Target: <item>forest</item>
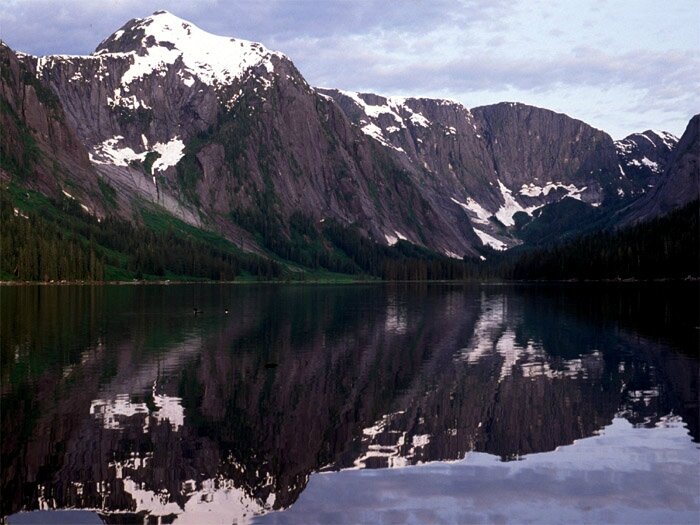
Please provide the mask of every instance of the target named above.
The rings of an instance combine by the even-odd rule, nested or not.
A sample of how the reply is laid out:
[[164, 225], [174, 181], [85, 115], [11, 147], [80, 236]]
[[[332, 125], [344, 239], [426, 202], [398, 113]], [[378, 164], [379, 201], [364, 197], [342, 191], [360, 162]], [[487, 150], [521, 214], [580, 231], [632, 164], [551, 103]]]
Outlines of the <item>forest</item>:
[[698, 215], [700, 208], [697, 200], [666, 216], [622, 230], [603, 231], [541, 246], [523, 245], [505, 252], [483, 249], [485, 261], [475, 258], [453, 259], [404, 241], [390, 247], [378, 244], [364, 236], [355, 228], [328, 219], [320, 229], [307, 217], [298, 213], [292, 215], [288, 225], [271, 225], [251, 217], [243, 217], [240, 222], [267, 252], [263, 255], [247, 254], [219, 235], [195, 228], [156, 210], [142, 211], [142, 221], [132, 222], [112, 217], [100, 220], [82, 210], [76, 201], [66, 198], [51, 200], [40, 194], [11, 187], [0, 191], [0, 217], [2, 225], [0, 240], [0, 276], [2, 280], [49, 281], [191, 280], [308, 280], [320, 272], [346, 275], [358, 280], [379, 279], [390, 281], [463, 280], [587, 280], [683, 278], [700, 276]]
[[14, 192], [0, 191], [0, 218], [2, 225], [0, 240], [0, 270], [3, 280], [42, 281], [80, 280], [91, 281], [145, 279], [179, 279], [196, 278], [210, 280], [233, 280], [236, 276], [251, 275], [261, 279], [274, 279], [282, 276], [282, 267], [270, 259], [244, 253], [220, 237], [189, 227], [189, 231], [176, 221], [163, 226], [152, 222], [150, 227], [115, 218], [98, 219], [82, 210], [76, 201], [66, 198], [54, 202], [38, 193], [14, 189]]

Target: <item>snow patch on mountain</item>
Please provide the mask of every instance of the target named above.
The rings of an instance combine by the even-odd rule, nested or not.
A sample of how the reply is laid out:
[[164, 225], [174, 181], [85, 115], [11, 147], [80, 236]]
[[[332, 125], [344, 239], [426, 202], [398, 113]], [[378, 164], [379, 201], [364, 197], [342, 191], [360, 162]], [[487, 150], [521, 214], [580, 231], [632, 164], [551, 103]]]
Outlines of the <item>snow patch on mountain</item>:
[[644, 156], [641, 160], [637, 159], [630, 159], [627, 163], [628, 166], [634, 166], [641, 167], [642, 165], [648, 167], [652, 171], [656, 173], [660, 173], [661, 169], [657, 163], [651, 160]]
[[141, 154], [137, 153], [131, 148], [127, 146], [119, 146], [119, 143], [125, 138], [119, 135], [106, 140], [95, 146], [89, 154], [90, 160], [96, 164], [110, 164], [122, 166], [128, 166], [131, 161], [140, 160], [145, 157], [145, 153]]
[[[420, 113], [412, 112], [409, 119], [414, 125], [423, 127], [428, 128], [430, 125], [430, 121]], [[406, 106], [404, 106], [406, 110], [413, 111]]]
[[504, 202], [504, 203], [495, 215], [502, 224], [506, 226], [512, 226], [515, 224], [513, 218], [516, 213], [522, 211], [529, 215], [539, 206], [534, 206], [526, 208], [516, 201], [512, 194], [512, 191], [505, 186], [498, 178], [497, 180]]
[[532, 197], [547, 196], [552, 191], [562, 189], [567, 192], [567, 196], [581, 201], [581, 194], [588, 188], [586, 186], [579, 188], [572, 184], [567, 185], [560, 182], [550, 182], [545, 183], [545, 186], [539, 186], [533, 183], [527, 184], [523, 184], [519, 192], [522, 195]]
[[[161, 156], [153, 163], [152, 170], [161, 172], [177, 164], [184, 154], [184, 144], [180, 137], [176, 137], [165, 143], [157, 142], [150, 150], [146, 150], [137, 153], [131, 147], [120, 145], [125, 137], [119, 135], [104, 141], [93, 148], [89, 155], [91, 161], [96, 164], [110, 164], [120, 166], [129, 166], [133, 161], [143, 162], [150, 151], [155, 151]], [[145, 148], [148, 141], [144, 141]]]
[[490, 246], [496, 250], [502, 251], [507, 249], [507, 244], [484, 232], [476, 228], [473, 228], [474, 231], [484, 245]]
[[361, 129], [365, 134], [371, 137], [379, 142], [383, 145], [387, 147], [395, 148], [384, 136], [380, 127], [373, 123], [366, 123]]
[[[141, 108], [146, 109], [153, 109], [143, 101], [138, 99], [135, 95], [122, 95], [122, 88], [117, 88], [112, 97], [108, 97], [107, 104], [111, 107], [117, 107], [117, 106], [133, 110], [137, 110]], [[128, 87], [125, 87], [123, 91], [128, 92]]]
[[165, 143], [157, 143], [153, 146], [153, 150], [159, 153], [160, 157], [154, 162], [152, 167], [153, 171], [164, 171], [168, 168], [176, 165], [184, 155], [184, 143], [178, 136]]
[[653, 171], [658, 173], [660, 170], [658, 163], [652, 161], [646, 157], [642, 157], [641, 162], [642, 164], [648, 167]]
[[466, 203], [463, 203], [452, 197], [451, 200], [467, 211], [469, 216], [473, 222], [481, 224], [489, 224], [489, 218], [493, 215], [489, 212], [473, 199], [469, 198], [466, 199]]
[[[137, 19], [132, 29], [143, 31], [139, 50], [125, 53], [112, 53], [104, 49], [97, 50], [96, 55], [129, 55], [132, 64], [120, 79], [121, 86], [127, 86], [136, 80], [153, 73], [165, 71], [179, 60], [184, 66], [184, 70], [205, 83], [212, 86], [229, 84], [234, 80], [241, 77], [251, 67], [264, 65], [269, 73], [275, 70], [271, 60], [273, 56], [284, 57], [281, 53], [269, 50], [261, 44], [245, 40], [215, 35], [202, 30], [196, 26], [165, 11], [161, 11], [143, 19]], [[118, 41], [123, 35], [118, 32], [111, 38]], [[184, 75], [183, 81], [190, 85], [192, 81]]]
[[[361, 93], [349, 91], [337, 90], [343, 95], [351, 99], [361, 110], [366, 117], [360, 120], [362, 131], [384, 145], [403, 152], [402, 148], [394, 146], [384, 133], [395, 133], [408, 127], [408, 123], [415, 127], [429, 127], [432, 123], [423, 115], [407, 106], [407, 99], [403, 97], [379, 97], [385, 102], [380, 104], [371, 104], [364, 99]], [[376, 121], [383, 115], [389, 115], [396, 124], [388, 126], [383, 130]]]
[[670, 133], [665, 131], [650, 130], [650, 132], [660, 139], [668, 149], [673, 149], [677, 144], [679, 140], [677, 137]]
[[398, 114], [388, 105], [372, 105], [364, 101], [361, 97], [359, 93], [348, 91], [339, 91], [344, 95], [350, 98], [361, 108], [365, 115], [372, 118], [377, 118], [383, 114], [387, 114], [393, 117], [396, 122], [403, 127], [404, 126], [402, 117]]
[[391, 246], [395, 245], [400, 240], [408, 241], [407, 237], [398, 231], [394, 230], [393, 234], [389, 233], [385, 234], [385, 238], [388, 244]]

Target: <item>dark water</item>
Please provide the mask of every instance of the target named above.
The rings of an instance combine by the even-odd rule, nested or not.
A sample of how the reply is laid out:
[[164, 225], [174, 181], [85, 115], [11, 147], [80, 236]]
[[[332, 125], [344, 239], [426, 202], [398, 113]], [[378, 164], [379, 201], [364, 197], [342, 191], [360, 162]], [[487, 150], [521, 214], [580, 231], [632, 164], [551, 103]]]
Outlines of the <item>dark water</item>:
[[[242, 523], [250, 520], [303, 523], [356, 522], [697, 522], [700, 517], [700, 471], [698, 385], [698, 287], [694, 285], [623, 285], [491, 286], [413, 285], [291, 286], [184, 285], [135, 287], [22, 287], [1, 289], [2, 516], [11, 516], [9, 523], [70, 522], [95, 519], [111, 523]], [[56, 512], [52, 509], [91, 509], [94, 513]]]

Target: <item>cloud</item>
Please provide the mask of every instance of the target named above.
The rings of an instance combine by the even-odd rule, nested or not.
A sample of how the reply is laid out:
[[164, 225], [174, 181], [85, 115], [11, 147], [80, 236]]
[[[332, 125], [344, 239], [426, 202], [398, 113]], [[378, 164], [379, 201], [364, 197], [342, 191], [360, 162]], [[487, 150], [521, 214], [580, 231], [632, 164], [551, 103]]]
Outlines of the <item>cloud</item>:
[[[691, 0], [682, 0], [662, 7], [645, 0], [631, 12], [619, 4], [564, 0], [556, 4], [544, 1], [466, 0], [335, 0], [327, 3], [308, 0], [243, 0], [233, 3], [222, 0], [176, 0], [168, 2], [148, 0], [64, 0], [61, 4], [48, 0], [10, 0], [0, 13], [0, 36], [16, 49], [39, 54], [59, 53], [88, 54], [98, 43], [131, 18], [145, 16], [163, 7], [211, 32], [259, 41], [290, 56], [311, 84], [392, 94], [451, 97], [469, 105], [475, 100], [496, 102], [495, 97], [508, 95], [518, 100], [556, 104], [556, 109], [587, 119], [599, 115], [608, 115], [598, 123], [606, 129], [616, 128], [617, 122], [632, 122], [642, 113], [654, 118], [664, 114], [661, 122], [648, 122], [646, 126], [673, 125], [678, 133], [691, 114], [699, 111], [693, 95], [700, 89], [700, 63], [693, 26], [700, 22], [700, 14]], [[591, 96], [589, 111], [571, 94]]]
[[166, 9], [212, 32], [260, 41], [268, 45], [301, 36], [327, 37], [364, 34], [376, 31], [409, 31], [421, 33], [445, 24], [467, 25], [494, 19], [507, 7], [505, 0], [434, 0], [430, 2], [418, 0], [335, 0], [331, 2], [272, 0], [265, 2], [246, 0], [233, 3], [216, 0], [169, 1], [139, 0], [106, 0], [99, 2], [88, 0], [65, 0], [58, 6], [54, 0], [11, 0], [0, 15], [2, 38], [17, 48], [37, 54], [44, 54], [60, 52], [85, 53], [131, 18], [146, 16], [156, 10]]

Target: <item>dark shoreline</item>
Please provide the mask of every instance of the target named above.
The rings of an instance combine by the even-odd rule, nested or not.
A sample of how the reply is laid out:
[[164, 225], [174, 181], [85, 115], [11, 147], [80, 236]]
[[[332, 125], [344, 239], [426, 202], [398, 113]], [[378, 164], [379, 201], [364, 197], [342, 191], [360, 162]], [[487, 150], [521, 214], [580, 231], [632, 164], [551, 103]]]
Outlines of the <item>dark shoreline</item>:
[[687, 278], [625, 279], [580, 279], [558, 280], [453, 280], [399, 280], [395, 281], [377, 279], [319, 280], [240, 280], [215, 281], [209, 280], [198, 281], [186, 280], [144, 280], [122, 281], [32, 281], [0, 281], [0, 287], [27, 286], [102, 286], [111, 285], [128, 286], [151, 285], [219, 285], [223, 284], [232, 285], [281, 284], [285, 285], [324, 284], [334, 285], [343, 284], [347, 285], [362, 284], [407, 284], [411, 283], [422, 284], [464, 284], [497, 285], [544, 284], [579, 284], [602, 283], [612, 284], [667, 283], [691, 283], [700, 282], [700, 277], [686, 277]]

